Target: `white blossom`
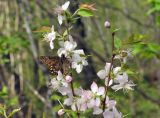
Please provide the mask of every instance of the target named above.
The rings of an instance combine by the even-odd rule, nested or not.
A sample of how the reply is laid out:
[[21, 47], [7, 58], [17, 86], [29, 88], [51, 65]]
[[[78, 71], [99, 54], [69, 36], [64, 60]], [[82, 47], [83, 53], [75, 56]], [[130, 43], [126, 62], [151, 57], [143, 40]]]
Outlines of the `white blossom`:
[[44, 39], [49, 42], [50, 42], [50, 48], [53, 49], [54, 49], [54, 45], [53, 41], [55, 40], [56, 36], [56, 32], [54, 30], [54, 26], [52, 26], [51, 30], [52, 31], [44, 35]]
[[131, 81], [128, 81], [128, 77], [127, 73], [124, 73], [120, 75], [117, 75], [115, 81], [117, 84], [112, 86], [111, 88], [116, 91], [120, 90], [121, 89], [126, 89], [133, 90], [133, 88], [132, 87], [136, 85]]
[[99, 71], [97, 74], [100, 79], [104, 79], [108, 76], [111, 64], [110, 63], [106, 63], [105, 68]]
[[77, 73], [80, 73], [82, 71], [83, 67], [84, 66], [88, 65], [88, 61], [87, 63], [86, 58], [83, 50], [81, 49], [77, 50], [74, 50], [73, 53], [71, 61], [72, 59], [72, 68], [76, 69]]
[[59, 52], [57, 52], [59, 57], [61, 57], [62, 54], [66, 56], [64, 57], [66, 57], [70, 56], [73, 52], [77, 45], [77, 43], [73, 41], [73, 39], [71, 35], [69, 35], [69, 41], [61, 42], [60, 43], [61, 48], [57, 51]]
[[68, 1], [66, 2], [59, 8], [61, 12], [58, 13], [58, 21], [60, 25], [62, 25], [64, 18], [65, 17], [61, 14], [68, 9], [70, 2], [71, 1]]

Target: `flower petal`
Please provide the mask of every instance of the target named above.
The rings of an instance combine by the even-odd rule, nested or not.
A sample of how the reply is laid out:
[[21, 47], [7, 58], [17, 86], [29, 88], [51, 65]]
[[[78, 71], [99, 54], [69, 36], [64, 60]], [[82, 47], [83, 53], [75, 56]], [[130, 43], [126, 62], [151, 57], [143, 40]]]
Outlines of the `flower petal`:
[[59, 14], [58, 15], [58, 21], [61, 26], [63, 22], [63, 16]]
[[93, 93], [94, 93], [98, 92], [98, 87], [96, 83], [94, 81], [91, 86], [91, 89]]
[[103, 95], [105, 91], [105, 88], [103, 87], [99, 87], [97, 94], [98, 95]]
[[53, 41], [50, 41], [50, 48], [53, 49], [54, 49], [54, 46]]
[[100, 70], [97, 74], [100, 79], [104, 79], [106, 76], [106, 71], [104, 70]]
[[68, 6], [69, 8], [70, 1], [65, 2], [62, 6], [62, 8], [64, 11], [67, 10]]
[[103, 113], [103, 117], [106, 118], [114, 118], [114, 113], [111, 111], [106, 111]]

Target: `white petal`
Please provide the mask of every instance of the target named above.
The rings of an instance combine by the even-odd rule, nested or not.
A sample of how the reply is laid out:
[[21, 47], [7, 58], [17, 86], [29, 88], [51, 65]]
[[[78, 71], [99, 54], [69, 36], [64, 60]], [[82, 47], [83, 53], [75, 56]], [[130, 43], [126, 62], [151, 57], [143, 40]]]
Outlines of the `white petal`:
[[61, 49], [58, 49], [57, 53], [59, 57], [61, 57], [63, 53], [66, 57], [67, 53], [66, 50], [63, 48], [59, 48]]
[[94, 81], [91, 86], [91, 89], [93, 93], [94, 93], [98, 92], [98, 87], [96, 83]]
[[79, 54], [84, 55], [84, 53], [83, 49], [78, 49], [80, 50], [76, 50], [73, 52]]
[[106, 71], [104, 70], [100, 70], [97, 74], [100, 79], [104, 79], [106, 76]]
[[63, 95], [68, 95], [66, 94], [70, 92], [68, 88], [69, 87], [61, 87], [57, 90]]
[[78, 64], [76, 68], [77, 73], [80, 73], [82, 70], [83, 66], [80, 64]]
[[124, 88], [131, 90], [135, 90], [131, 87], [136, 85], [132, 84], [125, 84]]
[[103, 95], [105, 91], [105, 88], [103, 87], [99, 87], [97, 95]]
[[[75, 103], [71, 105], [71, 109], [74, 111], [76, 111], [76, 108]], [[78, 108], [79, 110], [79, 107]]]
[[88, 65], [88, 62], [84, 59], [83, 61], [82, 59], [82, 63], [85, 67], [86, 66]]
[[72, 65], [71, 65], [74, 70], [77, 66], [77, 63], [73, 61], [72, 60]]
[[64, 43], [64, 48], [68, 51], [72, 51], [74, 48], [74, 46], [71, 42], [67, 41]]
[[68, 6], [69, 8], [70, 1], [65, 2], [62, 6], [62, 8], [64, 11], [67, 10]]
[[58, 21], [61, 26], [63, 22], [63, 16], [59, 14], [58, 15]]
[[50, 48], [53, 49], [54, 49], [54, 46], [53, 41], [50, 41]]
[[113, 80], [112, 78], [109, 82], [109, 85], [107, 85], [108, 83], [108, 78], [109, 77], [105, 78], [105, 85], [107, 86], [111, 86], [113, 84]]
[[105, 67], [106, 73], [107, 76], [108, 74], [110, 69], [111, 63], [106, 63]]
[[58, 71], [57, 81], [58, 80], [62, 80], [63, 79], [63, 75], [62, 75], [61, 71]]
[[113, 90], [117, 91], [123, 88], [123, 85], [119, 84], [120, 85], [115, 85], [111, 87]]
[[113, 72], [116, 76], [118, 73], [121, 69], [121, 67], [117, 67], [113, 68]]
[[125, 74], [121, 75], [117, 75], [116, 78], [117, 82], [123, 84], [127, 82], [128, 82], [128, 76]]
[[58, 42], [61, 47], [64, 47], [64, 41], [60, 41]]
[[70, 34], [69, 36], [69, 40], [72, 44], [75, 49], [77, 47], [77, 43], [74, 41], [72, 36]]

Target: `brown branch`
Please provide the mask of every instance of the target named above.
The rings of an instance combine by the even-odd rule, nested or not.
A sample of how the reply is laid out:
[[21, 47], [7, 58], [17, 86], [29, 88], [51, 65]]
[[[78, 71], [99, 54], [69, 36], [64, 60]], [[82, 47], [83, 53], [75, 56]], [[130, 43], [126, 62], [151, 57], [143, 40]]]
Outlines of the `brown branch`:
[[107, 104], [105, 104], [108, 91], [109, 83], [109, 82], [111, 79], [111, 72], [113, 64], [113, 61], [115, 56], [114, 51], [115, 46], [114, 45], [114, 40], [115, 32], [113, 32], [112, 35], [112, 53], [111, 64], [110, 65], [108, 78], [107, 85], [105, 87], [105, 93], [106, 91], [105, 96], [103, 103], [103, 111], [105, 111], [105, 105]]

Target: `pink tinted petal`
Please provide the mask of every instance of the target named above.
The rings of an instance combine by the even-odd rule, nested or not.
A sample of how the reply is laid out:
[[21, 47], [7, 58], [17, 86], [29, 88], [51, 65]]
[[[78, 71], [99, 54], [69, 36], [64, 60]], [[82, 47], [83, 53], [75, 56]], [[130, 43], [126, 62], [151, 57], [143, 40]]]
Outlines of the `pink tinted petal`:
[[65, 113], [64, 109], [60, 109], [58, 112], [59, 117], [60, 116], [64, 114]]
[[70, 76], [68, 74], [65, 78], [67, 82], [68, 83], [69, 83], [74, 79]]
[[105, 88], [103, 87], [99, 87], [97, 95], [103, 95], [105, 91]]
[[92, 99], [87, 103], [88, 108], [93, 108], [95, 105], [95, 101], [96, 100]]
[[107, 95], [106, 99], [105, 104], [108, 104], [109, 101], [109, 97]]
[[118, 111], [114, 106], [113, 111], [113, 112], [116, 118], [123, 118], [122, 114], [123, 113], [119, 112]]
[[94, 93], [98, 92], [98, 87], [96, 83], [94, 81], [91, 86], [91, 89], [93, 93]]
[[106, 118], [114, 118], [114, 113], [110, 111], [106, 111], [103, 113], [103, 117]]
[[116, 101], [114, 100], [109, 100], [108, 104], [107, 105], [108, 108], [111, 109], [114, 107], [115, 107], [116, 103]]
[[95, 106], [99, 107], [101, 102], [100, 99], [101, 98], [96, 98], [95, 102]]

